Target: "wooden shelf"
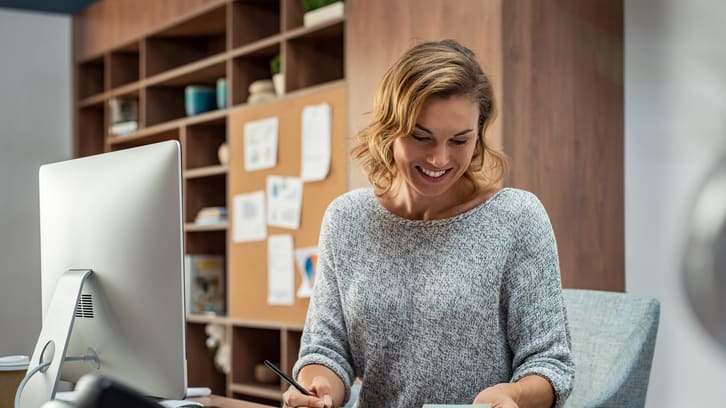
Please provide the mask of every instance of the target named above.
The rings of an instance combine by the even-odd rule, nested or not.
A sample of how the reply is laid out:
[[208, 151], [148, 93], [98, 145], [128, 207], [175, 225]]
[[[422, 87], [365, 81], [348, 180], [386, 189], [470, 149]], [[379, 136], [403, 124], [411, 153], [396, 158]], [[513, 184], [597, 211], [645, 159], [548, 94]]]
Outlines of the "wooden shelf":
[[[229, 207], [231, 166], [220, 164], [218, 151], [222, 145], [230, 142], [232, 115], [262, 108], [277, 112], [277, 103], [293, 105], [301, 98], [339, 86], [344, 80], [344, 43], [345, 19], [341, 18], [312, 27], [303, 27], [302, 7], [299, 0], [213, 0], [197, 6], [173, 4], [187, 14], [159, 20], [157, 24], [120, 44], [75, 61], [76, 156], [85, 156], [168, 140], [178, 140], [182, 147], [184, 235], [185, 253], [225, 256], [228, 304], [231, 291], [230, 284], [242, 272], [230, 270], [231, 233], [229, 222], [199, 226], [193, 222], [201, 208], [217, 206]], [[271, 385], [257, 384], [254, 379], [254, 366], [268, 358], [279, 362], [282, 368], [289, 372], [297, 357], [303, 326], [302, 322], [292, 318], [276, 319], [202, 315], [187, 315], [186, 320], [189, 381], [191, 386], [209, 386], [217, 394], [238, 395], [271, 403], [279, 401], [283, 388], [281, 383]], [[223, 108], [187, 117], [185, 106], [185, 87], [192, 85], [215, 86], [221, 77], [227, 81], [227, 98]], [[271, 79], [270, 62], [277, 54], [282, 56], [282, 69], [286, 79], [286, 92], [273, 101], [254, 104], [247, 104], [250, 83], [262, 79]], [[217, 370], [206, 346], [205, 326], [210, 323], [222, 324], [227, 329], [232, 351], [232, 371], [226, 375]], [[123, 136], [110, 135], [110, 99], [132, 97], [138, 100], [138, 130]], [[84, 31], [76, 31], [74, 35], [91, 36], [106, 25], [101, 23]], [[111, 14], [126, 15], [115, 8], [113, 12], [99, 14], [93, 18], [110, 18]]]
[[186, 317], [186, 321], [189, 323], [205, 324], [214, 323], [218, 324], [227, 325], [228, 321], [225, 316], [211, 315], [191, 315], [187, 314]]
[[156, 75], [145, 80], [145, 86], [183, 86], [193, 84], [206, 83], [213, 84], [219, 77], [225, 77], [225, 63], [228, 57], [226, 53], [217, 55], [184, 65]]
[[228, 166], [222, 165], [213, 166], [203, 167], [193, 169], [185, 170], [182, 176], [186, 179], [196, 178], [200, 178], [219, 175], [226, 174], [228, 171]]
[[187, 232], [214, 231], [222, 231], [228, 228], [228, 222], [223, 222], [221, 223], [212, 224], [206, 225], [199, 225], [192, 223], [185, 223], [184, 229]]
[[95, 105], [102, 105], [108, 98], [108, 94], [100, 94], [98, 95], [92, 96], [84, 99], [78, 102], [78, 108], [84, 108], [91, 107]]

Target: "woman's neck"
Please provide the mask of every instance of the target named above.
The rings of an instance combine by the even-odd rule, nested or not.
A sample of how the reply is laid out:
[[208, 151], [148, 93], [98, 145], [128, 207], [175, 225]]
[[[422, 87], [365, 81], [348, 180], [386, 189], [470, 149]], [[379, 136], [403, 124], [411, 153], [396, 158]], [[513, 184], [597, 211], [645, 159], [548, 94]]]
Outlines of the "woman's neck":
[[462, 180], [444, 194], [434, 197], [421, 196], [404, 183], [395, 183], [387, 193], [378, 196], [380, 203], [389, 211], [403, 218], [414, 220], [431, 220], [447, 218], [463, 213], [475, 207], [485, 201], [496, 192], [498, 188], [485, 189], [481, 188], [474, 188], [472, 184]]

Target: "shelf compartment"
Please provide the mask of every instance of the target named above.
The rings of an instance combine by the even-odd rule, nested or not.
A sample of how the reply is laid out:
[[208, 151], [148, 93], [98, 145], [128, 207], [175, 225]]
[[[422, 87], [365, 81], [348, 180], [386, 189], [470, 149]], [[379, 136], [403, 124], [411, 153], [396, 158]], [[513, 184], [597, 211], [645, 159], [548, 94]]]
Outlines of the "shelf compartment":
[[77, 136], [75, 150], [75, 157], [80, 157], [103, 153], [105, 149], [106, 122], [104, 116], [104, 102], [102, 101], [94, 105], [84, 106], [78, 110], [77, 127]]
[[198, 178], [188, 179], [184, 181], [185, 188], [184, 192], [185, 196], [185, 222], [189, 223], [193, 223], [197, 214], [202, 208], [215, 206], [226, 207], [226, 175], [218, 175], [202, 178]]
[[232, 3], [232, 47], [234, 48], [246, 45], [280, 33], [281, 22], [280, 7], [280, 1], [262, 0], [241, 0]]
[[115, 50], [111, 52], [109, 62], [110, 67], [109, 71], [110, 81], [110, 87], [112, 90], [119, 87], [139, 81], [140, 77], [140, 43], [137, 41]]
[[178, 76], [172, 77], [163, 82], [159, 82], [146, 88], [146, 125], [151, 126], [177, 119], [193, 117], [186, 115], [185, 106], [185, 87], [189, 85], [204, 85], [215, 87], [217, 79], [225, 77], [226, 67], [225, 62], [218, 62], [218, 63], [195, 70]]
[[226, 249], [226, 228], [220, 229], [198, 230], [190, 230], [185, 227], [185, 253], [190, 254], [202, 254], [225, 255]]
[[[185, 153], [185, 169], [189, 170], [203, 168], [207, 168], [211, 166], [222, 167], [218, 156], [218, 151], [221, 145], [226, 142], [227, 127], [225, 118], [221, 118], [217, 120], [189, 126], [187, 127], [185, 143], [186, 148]], [[198, 173], [197, 177], [204, 175], [208, 175], [208, 171], [203, 173]]]
[[[140, 97], [141, 93], [139, 88], [135, 86], [125, 86], [114, 91], [112, 96], [111, 94], [106, 102], [109, 114], [109, 125], [106, 130], [109, 138], [123, 137], [137, 133], [143, 126], [141, 105], [142, 105]], [[112, 128], [114, 124], [114, 111], [111, 102], [114, 99], [126, 101], [136, 101], [136, 114], [135, 119], [137, 123], [137, 129], [131, 132], [119, 134], [112, 134]], [[133, 115], [129, 115], [128, 119], [133, 119]], [[118, 111], [115, 115], [121, 115]], [[119, 90], [123, 90], [127, 92], [124, 92], [117, 91]]]
[[268, 45], [262, 48], [258, 48], [245, 54], [234, 57], [232, 65], [232, 105], [246, 104], [249, 96], [249, 87], [254, 81], [262, 79], [271, 79], [270, 60], [282, 51], [279, 41]]
[[145, 75], [149, 77], [226, 51], [226, 3], [202, 14], [150, 36], [146, 40], [146, 58]]
[[286, 48], [286, 57], [283, 63], [283, 72], [285, 72], [286, 90], [289, 92], [337, 80], [344, 78], [344, 22], [342, 18], [328, 24], [296, 30], [289, 35]]
[[226, 375], [215, 367], [213, 359], [213, 354], [206, 348], [206, 340], [207, 336], [205, 330], [206, 323], [195, 323], [187, 321], [186, 328], [187, 361], [188, 383], [190, 387], [208, 387], [212, 389], [212, 393], [218, 395], [226, 395]]
[[88, 98], [95, 95], [102, 94], [105, 90], [105, 65], [104, 56], [100, 56], [96, 58], [79, 64], [77, 74], [78, 98], [81, 100]]
[[243, 390], [237, 387], [250, 386], [244, 388], [268, 390], [271, 394], [257, 395], [269, 398], [279, 398], [281, 385], [278, 380], [273, 384], [263, 384], [256, 381], [254, 374], [255, 366], [262, 363], [268, 359], [278, 364], [280, 360], [280, 331], [276, 329], [266, 329], [234, 326], [232, 330], [232, 359], [235, 363], [232, 372], [231, 382], [236, 385], [235, 390], [249, 394], [249, 389]]

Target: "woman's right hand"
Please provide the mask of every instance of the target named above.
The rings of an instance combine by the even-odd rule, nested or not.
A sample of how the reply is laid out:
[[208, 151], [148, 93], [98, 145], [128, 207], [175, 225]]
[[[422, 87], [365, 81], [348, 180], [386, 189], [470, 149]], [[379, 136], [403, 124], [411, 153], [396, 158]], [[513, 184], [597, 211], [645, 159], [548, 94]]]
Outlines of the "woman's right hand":
[[324, 408], [333, 408], [332, 387], [328, 378], [324, 376], [315, 376], [310, 384], [302, 384], [305, 388], [309, 390], [312, 396], [307, 396], [303, 394], [295, 388], [291, 386], [282, 396], [283, 408], [296, 408], [301, 407]]

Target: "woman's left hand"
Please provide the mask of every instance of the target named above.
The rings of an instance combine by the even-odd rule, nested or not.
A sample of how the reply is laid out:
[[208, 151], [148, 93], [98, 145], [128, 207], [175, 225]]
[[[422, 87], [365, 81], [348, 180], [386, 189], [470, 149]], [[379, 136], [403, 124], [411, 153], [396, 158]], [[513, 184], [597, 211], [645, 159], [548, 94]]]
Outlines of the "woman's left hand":
[[507, 383], [502, 383], [485, 389], [476, 396], [473, 402], [475, 404], [490, 403], [492, 408], [520, 408], [516, 401], [518, 398], [517, 384]]

